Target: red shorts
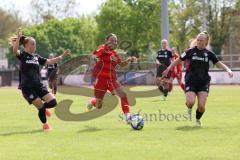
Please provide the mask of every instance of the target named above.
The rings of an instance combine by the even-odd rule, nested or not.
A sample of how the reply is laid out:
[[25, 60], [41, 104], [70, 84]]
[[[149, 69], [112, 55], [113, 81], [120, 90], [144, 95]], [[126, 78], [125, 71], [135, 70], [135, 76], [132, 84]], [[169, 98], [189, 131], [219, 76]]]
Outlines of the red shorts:
[[177, 78], [175, 79], [182, 79], [182, 72], [177, 72], [176, 74], [174, 73], [171, 74], [171, 78], [173, 79]]
[[100, 78], [100, 77], [96, 79], [94, 86], [94, 94], [95, 98], [99, 99], [103, 99], [104, 96], [108, 89], [112, 94], [113, 92], [113, 91], [122, 86], [121, 85], [117, 80], [112, 80], [104, 78]]

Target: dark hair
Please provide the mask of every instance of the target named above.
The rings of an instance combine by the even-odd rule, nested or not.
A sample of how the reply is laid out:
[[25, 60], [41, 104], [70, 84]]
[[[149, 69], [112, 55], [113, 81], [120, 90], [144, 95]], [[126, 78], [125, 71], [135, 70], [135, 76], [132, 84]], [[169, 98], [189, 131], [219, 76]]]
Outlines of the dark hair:
[[25, 46], [25, 45], [28, 41], [27, 37], [23, 35], [24, 36], [21, 36], [19, 41], [19, 45], [21, 45]]
[[[29, 40], [31, 39], [36, 40], [32, 37], [28, 37], [24, 35], [22, 35], [19, 40], [19, 44], [20, 46], [23, 45], [25, 47]], [[13, 45], [13, 43], [17, 41], [15, 40], [19, 39], [15, 36], [14, 36], [9, 39], [9, 43], [12, 47]]]
[[23, 45], [25, 48], [25, 46], [28, 42], [30, 39], [35, 39], [32, 37], [28, 37], [23, 35], [23, 36], [20, 37], [19, 45]]
[[112, 36], [116, 38], [117, 40], [117, 36], [113, 33], [108, 34], [105, 38], [105, 40], [107, 40]]

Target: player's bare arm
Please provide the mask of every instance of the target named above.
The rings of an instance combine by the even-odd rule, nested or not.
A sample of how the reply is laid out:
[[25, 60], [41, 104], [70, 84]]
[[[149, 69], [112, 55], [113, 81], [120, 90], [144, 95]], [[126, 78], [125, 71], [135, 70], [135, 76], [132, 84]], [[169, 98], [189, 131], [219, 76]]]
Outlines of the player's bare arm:
[[231, 69], [226, 66], [225, 64], [220, 61], [219, 60], [216, 64], [217, 67], [222, 69], [226, 71], [231, 79], [232, 76], [233, 78], [233, 73]]
[[131, 62], [133, 62], [137, 60], [137, 58], [133, 56], [131, 57], [130, 57], [123, 61], [119, 64], [121, 67], [125, 67], [126, 66]]
[[13, 47], [13, 52], [16, 56], [20, 54], [19, 47], [19, 42], [22, 35], [22, 30], [20, 27], [17, 32], [17, 37], [13, 37], [11, 40], [11, 43]]
[[180, 58], [177, 59], [171, 63], [169, 67], [163, 72], [163, 77], [166, 76], [173, 67], [182, 62]]
[[49, 59], [47, 59], [46, 64], [53, 64], [57, 63], [64, 58], [64, 57], [69, 56], [71, 55], [71, 51], [67, 49], [67, 50], [64, 51], [63, 54], [55, 58]]

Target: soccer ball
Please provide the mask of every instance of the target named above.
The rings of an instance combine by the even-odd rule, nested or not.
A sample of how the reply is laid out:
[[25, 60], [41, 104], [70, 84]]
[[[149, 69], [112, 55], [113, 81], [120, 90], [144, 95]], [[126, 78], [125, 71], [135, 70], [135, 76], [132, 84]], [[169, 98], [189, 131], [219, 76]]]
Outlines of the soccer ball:
[[137, 113], [135, 114], [131, 117], [131, 127], [135, 130], [141, 130], [144, 126], [144, 121], [142, 117], [138, 114]]

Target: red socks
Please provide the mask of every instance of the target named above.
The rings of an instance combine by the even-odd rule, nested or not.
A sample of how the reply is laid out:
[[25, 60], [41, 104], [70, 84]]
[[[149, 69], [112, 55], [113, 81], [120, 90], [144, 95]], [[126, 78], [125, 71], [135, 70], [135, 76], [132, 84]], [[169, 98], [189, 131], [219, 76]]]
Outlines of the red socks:
[[[122, 97], [121, 100], [121, 105], [123, 113], [129, 113], [130, 112], [129, 105], [127, 98], [128, 97]], [[92, 98], [90, 101], [90, 104], [95, 107], [96, 107], [96, 98]]]
[[121, 100], [121, 105], [123, 113], [129, 113], [130, 112], [129, 105], [127, 98], [128, 97], [122, 97]]

